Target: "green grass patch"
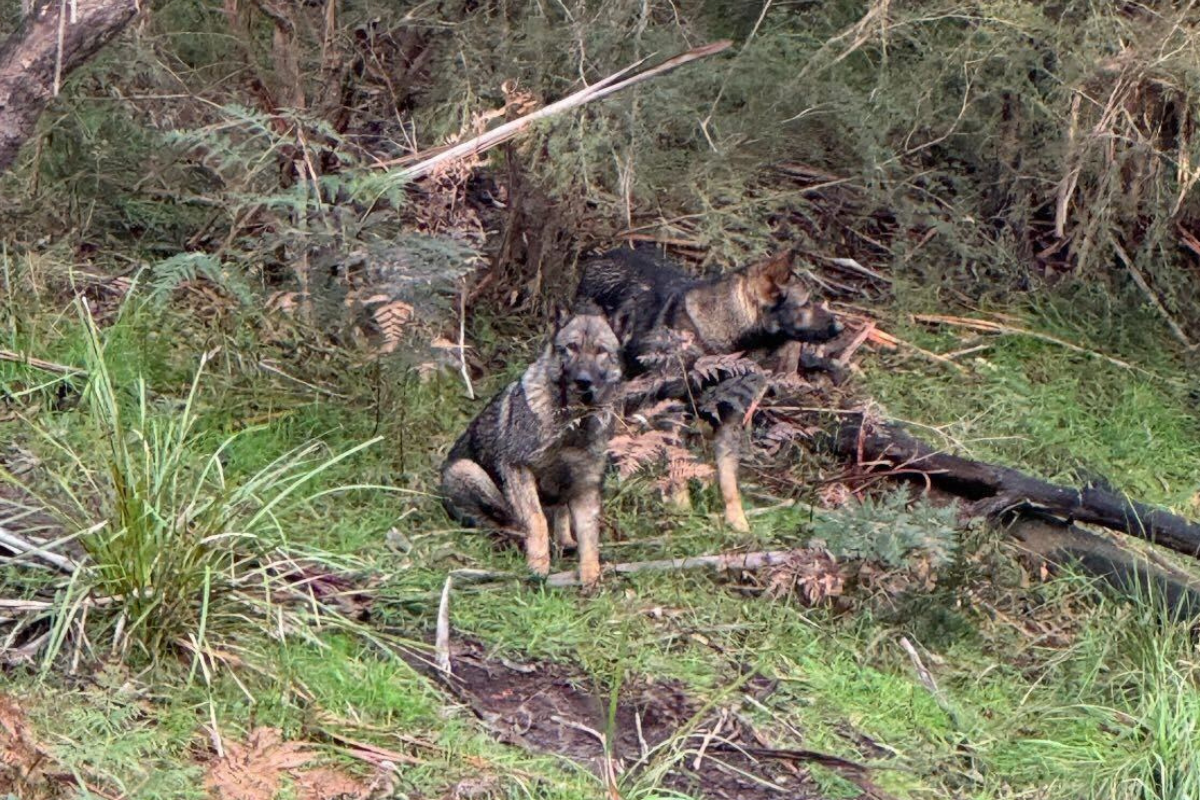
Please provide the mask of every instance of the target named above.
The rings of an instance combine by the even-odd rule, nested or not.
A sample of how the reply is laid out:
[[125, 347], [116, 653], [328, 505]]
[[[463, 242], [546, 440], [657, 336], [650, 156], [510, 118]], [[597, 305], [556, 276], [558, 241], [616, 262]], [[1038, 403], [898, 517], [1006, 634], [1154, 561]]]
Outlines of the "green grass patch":
[[[1143, 314], [1118, 315], [1088, 300], [1092, 296], [1080, 291], [1079, 296], [1040, 304], [1017, 320], [1016, 326], [1045, 333], [1137, 365], [1139, 370], [1124, 369], [1097, 356], [1075, 352], [1055, 344], [1016, 334], [987, 338], [988, 349], [962, 362], [970, 369], [967, 375], [906, 361], [902, 365], [890, 366], [890, 357], [873, 359], [864, 366], [864, 384], [891, 416], [940, 429], [944, 436], [918, 430], [926, 438], [979, 458], [1028, 470], [1052, 480], [1076, 484], [1098, 477], [1138, 500], [1162, 504], [1186, 513], [1195, 513], [1200, 481], [1200, 418], [1176, 350], [1162, 335], [1160, 322]], [[901, 336], [937, 350], [950, 351], [976, 341], [961, 341], [944, 330], [932, 335], [927, 329], [900, 329]]]
[[[470, 714], [396, 658], [390, 636], [423, 637], [433, 628], [439, 591], [448, 571], [465, 567], [512, 573], [511, 581], [456, 588], [451, 605], [453, 628], [516, 660], [548, 659], [573, 665], [596, 697], [619, 697], [644, 678], [679, 681], [698, 704], [735, 708], [779, 746], [809, 747], [874, 765], [874, 780], [897, 797], [957, 796], [987, 798], [1049, 790], [1058, 795], [1166, 800], [1191, 791], [1189, 774], [1171, 768], [1192, 758], [1198, 702], [1195, 656], [1177, 627], [1164, 633], [1149, 601], [1132, 605], [1086, 599], [1076, 579], [1020, 589], [1014, 575], [975, 561], [979, 537], [963, 537], [939, 590], [898, 599], [896, 606], [837, 613], [740, 592], [736, 579], [699, 573], [649, 573], [608, 581], [594, 597], [525, 581], [519, 552], [453, 526], [434, 497], [437, 464], [463, 425], [529, 354], [505, 351], [509, 367], [488, 379], [471, 402], [454, 375], [422, 382], [405, 369], [346, 368], [329, 383], [343, 398], [304, 392], [232, 360], [207, 373], [193, 401], [190, 451], [200, 459], [219, 450], [220, 473], [228, 486], [243, 486], [298, 447], [320, 439], [319, 461], [381, 435], [383, 442], [314, 476], [270, 527], [270, 535], [377, 585], [369, 623], [359, 628], [301, 622], [280, 642], [256, 626], [240, 626], [235, 649], [242, 665], [215, 663], [207, 681], [187, 658], [162, 660], [155, 674], [101, 676], [97, 690], [80, 690], [51, 670], [40, 685], [29, 676], [10, 675], [3, 690], [42, 698], [32, 713], [38, 732], [63, 762], [139, 798], [198, 796], [210, 721], [233, 738], [261, 725], [278, 726], [289, 737], [328, 743], [328, 731], [404, 750], [403, 737], [425, 742], [402, 772], [401, 791], [441, 797], [459, 780], [492, 773], [502, 796], [584, 799], [604, 791], [593, 776], [555, 757], [532, 755], [497, 743]], [[1184, 503], [1197, 440], [1185, 389], [1026, 338], [996, 338], [967, 381], [907, 361], [893, 370], [867, 368], [866, 380], [896, 415], [948, 429], [974, 453], [1068, 480], [1081, 465], [1102, 473], [1142, 499]], [[839, 518], [815, 519], [807, 507], [778, 508], [755, 518], [754, 534], [734, 535], [715, 519], [721, 502], [713, 489], [697, 491], [692, 514], [667, 513], [646, 478], [612, 484], [607, 517], [619, 540], [606, 543], [605, 556], [624, 561], [800, 545], [824, 525], [831, 540]], [[178, 424], [194, 356], [175, 351], [163, 357], [165, 382], [148, 382], [146, 420]], [[1055, 647], [1041, 645], [971, 594], [984, 581], [1040, 620], [1070, 620], [1070, 631]], [[37, 422], [77, 451], [93, 436], [86, 424], [93, 400], [87, 395], [78, 407], [41, 414]], [[845, 524], [885, 526], [897, 542], [947, 521], [884, 513], [884, 504]], [[948, 713], [919, 682], [897, 639], [903, 634], [917, 642], [953, 713]], [[138, 422], [127, 442], [154, 441], [154, 425], [140, 425], [140, 393], [114, 389], [114, 404]], [[1089, 334], [1046, 312], [1023, 324], [1078, 342]], [[833, 771], [812, 770], [825, 797], [854, 797], [858, 790]], [[623, 782], [629, 798], [671, 797], [652, 773]], [[950, 350], [959, 342], [949, 333], [913, 329], [902, 334], [927, 347]], [[1146, 341], [1097, 338], [1096, 348], [1132, 360]], [[753, 703], [739, 701], [738, 688], [753, 676], [773, 682], [774, 691]], [[138, 352], [137, 338], [123, 329], [108, 334], [106, 353]], [[11, 421], [6, 428], [43, 456], [56, 451]], [[1158, 371], [1171, 363], [1165, 350], [1137, 362]], [[30, 581], [6, 569], [3, 585], [28, 591]]]

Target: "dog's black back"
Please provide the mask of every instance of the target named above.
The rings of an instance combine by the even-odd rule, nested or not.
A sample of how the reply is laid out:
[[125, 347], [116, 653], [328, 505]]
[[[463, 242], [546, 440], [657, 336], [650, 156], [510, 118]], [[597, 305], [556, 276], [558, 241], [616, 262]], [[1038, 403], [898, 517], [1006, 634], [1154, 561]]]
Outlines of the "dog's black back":
[[791, 252], [707, 280], [687, 275], [652, 246], [615, 249], [586, 260], [576, 300], [590, 300], [601, 307], [621, 342], [627, 375], [637, 375], [647, 369], [642, 358], [656, 346], [666, 330], [692, 335], [698, 354], [716, 354], [754, 350], [772, 350], [789, 341], [822, 342], [835, 336], [842, 330], [830, 310], [814, 302], [792, 272]]
[[636, 248], [621, 248], [606, 252], [587, 260], [576, 294], [577, 301], [589, 300], [601, 307], [621, 342], [626, 377], [642, 374], [647, 367], [639, 358], [645, 352], [649, 337], [656, 329], [669, 324], [674, 311], [687, 292], [705, 282], [686, 273], [651, 246], [640, 245]]

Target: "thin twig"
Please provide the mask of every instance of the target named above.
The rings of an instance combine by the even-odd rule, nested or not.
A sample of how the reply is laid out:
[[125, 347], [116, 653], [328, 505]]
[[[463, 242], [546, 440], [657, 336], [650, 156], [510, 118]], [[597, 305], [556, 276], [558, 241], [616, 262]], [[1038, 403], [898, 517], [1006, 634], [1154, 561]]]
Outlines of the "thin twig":
[[855, 353], [872, 335], [877, 327], [873, 321], [868, 321], [837, 357], [835, 361], [844, 366], [848, 366]]
[[460, 296], [459, 319], [459, 335], [458, 350], [461, 372], [467, 392], [468, 397], [471, 401], [476, 399], [466, 360], [465, 328], [466, 306], [466, 300], [467, 294], [465, 281]]
[[5, 350], [0, 350], [0, 361], [20, 364], [56, 374], [65, 375], [86, 374], [85, 370], [48, 361], [27, 355]]
[[42, 560], [63, 572], [69, 574], [73, 573], [79, 566], [69, 558], [49, 551], [26, 539], [0, 526], [0, 545], [16, 551], [21, 555], [28, 555]]
[[945, 356], [922, 348], [885, 331], [875, 328], [868, 335], [868, 340], [892, 349], [905, 348], [935, 362], [948, 366], [962, 374], [968, 372], [964, 367]]
[[348, 396], [316, 385], [290, 374], [264, 359], [257, 362], [260, 369], [298, 384], [320, 394], [338, 399], [347, 399]]
[[908, 638], [901, 636], [899, 643], [909, 657], [917, 674], [918, 679], [934, 699], [936, 703], [951, 720], [958, 729], [962, 728], [958, 715], [941, 690], [932, 674], [924, 664], [919, 654]]
[[[535, 122], [575, 108], [674, 69], [685, 64], [725, 50], [733, 43], [728, 40], [721, 40], [689, 50], [666, 61], [659, 65], [631, 75], [645, 60], [637, 62], [563, 99], [504, 124], [494, 129], [445, 150], [399, 171], [398, 177], [403, 180], [415, 180], [428, 174], [443, 164], [469, 156], [478, 155], [517, 136]], [[395, 166], [395, 161], [385, 161], [378, 165], [384, 168]]]
[[1095, 350], [1088, 349], [1069, 341], [1051, 335], [988, 320], [945, 315], [917, 314], [912, 317], [914, 321], [930, 324], [943, 324], [996, 334], [1025, 336], [1056, 345], [1078, 353], [1098, 358], [1123, 369], [1140, 373], [1153, 378], [1164, 380], [1162, 376], [1142, 367]]
[[1196, 348], [1196, 343], [1192, 342], [1178, 322], [1174, 319], [1150, 286], [1141, 272], [1136, 266], [1121, 245], [1114, 241], [1113, 246], [1116, 253], [1136, 283], [1143, 293], [1163, 318], [1176, 338], [1189, 350]]
[[446, 676], [452, 676], [452, 669], [450, 649], [450, 596], [454, 578], [448, 574], [443, 589], [437, 617], [435, 646], [436, 660], [436, 666]]

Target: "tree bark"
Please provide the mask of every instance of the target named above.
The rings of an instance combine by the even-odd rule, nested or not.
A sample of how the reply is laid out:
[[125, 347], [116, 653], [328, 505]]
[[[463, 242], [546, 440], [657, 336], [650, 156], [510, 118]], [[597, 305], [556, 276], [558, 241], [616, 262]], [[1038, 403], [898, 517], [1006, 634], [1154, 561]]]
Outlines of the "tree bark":
[[132, 21], [138, 10], [137, 0], [38, 0], [15, 32], [0, 44], [0, 172], [7, 171], [15, 161], [22, 144], [33, 135], [38, 119], [67, 76], [93, 56]]

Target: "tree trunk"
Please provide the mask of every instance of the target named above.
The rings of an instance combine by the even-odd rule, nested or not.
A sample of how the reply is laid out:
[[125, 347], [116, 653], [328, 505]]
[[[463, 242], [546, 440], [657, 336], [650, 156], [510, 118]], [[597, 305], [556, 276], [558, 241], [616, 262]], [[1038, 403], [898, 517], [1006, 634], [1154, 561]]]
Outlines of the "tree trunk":
[[138, 0], [38, 0], [17, 30], [0, 44], [0, 172], [6, 171], [16, 159], [21, 145], [33, 134], [38, 119], [67, 76], [94, 55], [132, 21], [138, 11]]

